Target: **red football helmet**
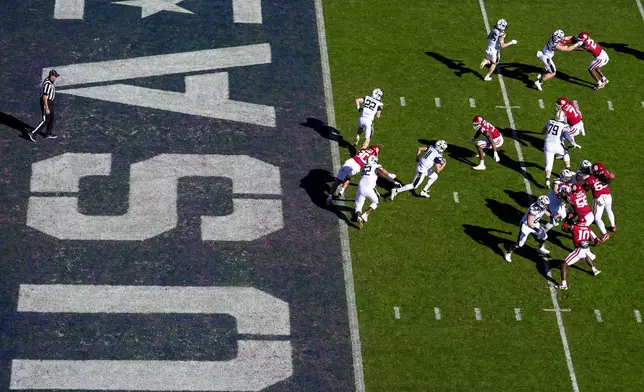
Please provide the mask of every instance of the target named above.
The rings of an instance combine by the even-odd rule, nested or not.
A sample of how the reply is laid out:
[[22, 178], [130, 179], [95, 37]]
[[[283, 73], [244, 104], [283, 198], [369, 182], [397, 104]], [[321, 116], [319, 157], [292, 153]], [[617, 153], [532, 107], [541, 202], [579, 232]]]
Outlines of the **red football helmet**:
[[569, 103], [569, 100], [565, 97], [559, 97], [556, 101], [556, 106], [558, 109], [562, 109], [561, 108]]
[[593, 174], [603, 174], [606, 170], [603, 164], [599, 162], [593, 164], [591, 169]]
[[586, 32], [582, 32], [577, 35], [578, 40], [579, 40], [583, 41], [589, 38], [589, 34]]
[[370, 148], [374, 153], [376, 157], [379, 157], [380, 152], [380, 148], [379, 145], [371, 145]]
[[570, 189], [570, 193], [576, 193], [584, 190], [583, 189], [581, 185], [582, 184], [576, 183], [574, 184], [572, 184]]
[[473, 118], [473, 125], [474, 129], [478, 131], [480, 130], [482, 126], [482, 122], [484, 121], [483, 117], [479, 115], [478, 115]]

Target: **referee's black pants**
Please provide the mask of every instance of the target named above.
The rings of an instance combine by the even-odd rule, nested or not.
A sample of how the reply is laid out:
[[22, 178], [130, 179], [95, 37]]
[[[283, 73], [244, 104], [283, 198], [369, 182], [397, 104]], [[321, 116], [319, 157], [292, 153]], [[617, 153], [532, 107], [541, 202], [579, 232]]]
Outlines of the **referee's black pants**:
[[44, 126], [46, 130], [45, 136], [53, 134], [52, 133], [55, 121], [55, 110], [54, 101], [48, 99], [48, 106], [50, 113], [46, 115], [45, 108], [44, 104], [41, 98], [40, 103], [42, 117], [42, 121], [38, 125], [31, 133], [38, 133]]

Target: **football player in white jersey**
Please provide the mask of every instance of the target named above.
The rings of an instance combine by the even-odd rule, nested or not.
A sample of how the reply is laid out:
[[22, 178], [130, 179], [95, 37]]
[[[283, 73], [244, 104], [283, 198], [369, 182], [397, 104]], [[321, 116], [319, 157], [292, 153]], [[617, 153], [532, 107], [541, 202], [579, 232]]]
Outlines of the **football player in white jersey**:
[[542, 130], [546, 134], [544, 144], [545, 166], [546, 187], [550, 188], [550, 179], [555, 157], [562, 158], [567, 169], [570, 169], [570, 157], [567, 150], [564, 145], [564, 140], [566, 140], [575, 148], [581, 148], [568, 134], [569, 128], [566, 122], [565, 114], [561, 111], [556, 111], [554, 119], [548, 121]]
[[591, 170], [592, 164], [589, 160], [582, 160], [578, 169], [575, 173], [575, 176], [571, 182], [572, 183], [578, 183], [583, 185], [583, 182], [584, 184], [586, 178], [591, 174]]
[[[355, 215], [358, 221], [360, 229], [362, 229], [368, 220], [368, 216], [377, 208], [379, 200], [379, 196], [376, 190], [377, 181], [379, 177], [388, 179], [393, 182], [397, 175], [390, 173], [379, 164], [378, 165], [378, 160], [374, 155], [368, 159], [368, 164], [363, 167], [361, 171], [361, 178], [358, 185], [355, 201]], [[367, 198], [372, 202], [366, 212], [362, 213], [362, 209]]]
[[416, 170], [416, 174], [411, 184], [404, 185], [403, 187], [393, 189], [390, 197], [392, 201], [397, 194], [417, 188], [422, 182], [427, 175], [428, 181], [425, 187], [420, 193], [421, 197], [429, 198], [428, 190], [438, 178], [438, 174], [444, 169], [446, 162], [443, 154], [447, 148], [447, 143], [443, 140], [439, 140], [432, 146], [423, 146], [418, 148], [416, 158], [418, 162]]
[[354, 145], [358, 145], [361, 134], [364, 130], [365, 138], [361, 148], [363, 149], [368, 147], [374, 132], [374, 128], [373, 123], [375, 118], [380, 118], [383, 106], [382, 99], [383, 93], [381, 89], [377, 88], [373, 90], [371, 97], [370, 95], [366, 96], [363, 98], [356, 98], [355, 102], [357, 110], [361, 113], [361, 115], [358, 120], [359, 124]]
[[544, 215], [547, 216], [551, 216], [547, 208], [550, 203], [548, 196], [543, 195], [538, 197], [537, 201], [531, 205], [521, 221], [521, 226], [517, 242], [511, 245], [504, 257], [507, 262], [511, 262], [512, 253], [524, 245], [527, 239], [530, 234], [534, 235], [537, 239], [540, 246], [538, 250], [543, 254], [549, 254], [550, 252], [544, 245], [547, 238], [546, 230], [540, 225], [540, 221]]
[[555, 30], [552, 34], [548, 41], [542, 50], [537, 52], [537, 56], [543, 64], [545, 70], [544, 74], [539, 74], [535, 83], [535, 85], [541, 92], [543, 83], [556, 75], [556, 67], [552, 59], [555, 55], [555, 51], [564, 51], [568, 52], [576, 49], [582, 44], [580, 43], [566, 47], [566, 43], [571, 43], [572, 36], [566, 36], [562, 30]]
[[497, 21], [495, 27], [490, 32], [487, 38], [488, 42], [486, 52], [486, 56], [479, 65], [481, 69], [488, 65], [489, 65], [489, 70], [487, 74], [484, 78], [484, 81], [490, 81], [492, 80], [491, 76], [495, 70], [496, 66], [500, 60], [500, 55], [501, 49], [518, 43], [516, 39], [506, 43], [505, 40], [507, 22], [504, 18]]
[[569, 192], [571, 185], [570, 181], [574, 178], [574, 173], [569, 169], [563, 169], [558, 176], [553, 180], [553, 184], [548, 194], [548, 197], [550, 202], [548, 208], [550, 214], [550, 221], [545, 226], [546, 232], [557, 225], [566, 218], [567, 214], [566, 207], [566, 194]]

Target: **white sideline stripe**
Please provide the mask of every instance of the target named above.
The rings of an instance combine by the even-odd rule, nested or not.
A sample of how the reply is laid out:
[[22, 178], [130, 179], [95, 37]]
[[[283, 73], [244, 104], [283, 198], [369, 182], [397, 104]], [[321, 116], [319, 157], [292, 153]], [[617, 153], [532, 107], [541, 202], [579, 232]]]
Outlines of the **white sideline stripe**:
[[644, 8], [640, 0], [636, 0], [637, 5], [641, 15], [644, 21]]
[[455, 203], [459, 203], [459, 197], [458, 192], [453, 192], [453, 195]]
[[[522, 152], [521, 147], [518, 141], [518, 137], [510, 104], [508, 95], [501, 72], [501, 68], [497, 69], [498, 77], [503, 96], [507, 114], [512, 131], [514, 142], [523, 176], [525, 188], [528, 194], [532, 196], [531, 185], [528, 179]], [[550, 290], [553, 306], [557, 311], [555, 312], [568, 367], [570, 378], [574, 392], [579, 392], [579, 388], [577, 382], [569, 346], [566, 334], [554, 285], [553, 283], [549, 281]], [[490, 27], [487, 14], [483, 0], [479, 0], [480, 7], [482, 14], [487, 34], [490, 32]]]
[[435, 318], [437, 320], [441, 320], [441, 312], [439, 308], [437, 307], [434, 308]]
[[405, 97], [400, 97], [400, 102], [401, 106], [406, 106], [406, 101]]
[[539, 99], [539, 107], [542, 109], [546, 108], [545, 107], [543, 99]]
[[[353, 364], [356, 392], [365, 392], [364, 376], [361, 352], [361, 343], [359, 333], [359, 328], [355, 295], [350, 248], [348, 234], [348, 228], [341, 219], [337, 219], [339, 228], [343, 261], [343, 270], [344, 274], [350, 332], [352, 347]], [[328, 126], [335, 128], [336, 124], [327, 46], [325, 32], [324, 18], [322, 4], [322, 0], [315, 0], [316, 19], [322, 69]], [[340, 167], [340, 157], [337, 142], [331, 137], [329, 141], [332, 156], [333, 170], [336, 174]]]
[[642, 323], [642, 319], [641, 314], [639, 310], [634, 310], [634, 314], [637, 322], [640, 323]]
[[613, 110], [614, 110], [613, 104], [612, 101], [607, 101], [608, 109], [612, 111]]
[[594, 312], [597, 322], [601, 323], [602, 322], [603, 322], [602, 318], [601, 311], [597, 309], [595, 309]]
[[476, 320], [481, 321], [482, 319], [482, 314], [480, 308], [474, 308], [475, 314], [475, 316]]
[[520, 308], [516, 308], [514, 309], [516, 321], [521, 321], [522, 319], [521, 309]]
[[[437, 108], [440, 108], [441, 106], [441, 101], [439, 97], [436, 97], [435, 100], [435, 104]], [[644, 106], [644, 101], [643, 104]]]
[[400, 319], [400, 308], [398, 306], [394, 306], [394, 315], [395, 319]]
[[579, 110], [579, 105], [577, 100], [574, 100], [573, 103], [575, 107]]
[[476, 108], [476, 104], [474, 98], [469, 98], [469, 103], [471, 108]]

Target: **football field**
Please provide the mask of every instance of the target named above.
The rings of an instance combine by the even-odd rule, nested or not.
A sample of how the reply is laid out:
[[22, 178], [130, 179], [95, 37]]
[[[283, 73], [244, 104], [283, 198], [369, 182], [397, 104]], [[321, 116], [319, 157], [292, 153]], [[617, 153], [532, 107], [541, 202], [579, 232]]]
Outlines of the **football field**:
[[[353, 100], [378, 87], [384, 91], [382, 117], [376, 120], [374, 142], [381, 146], [380, 164], [407, 183], [414, 177], [416, 148], [429, 140], [447, 140], [447, 166], [432, 187], [429, 200], [403, 192], [393, 201], [383, 200], [362, 231], [349, 228], [366, 390], [371, 391], [644, 391], [642, 375], [644, 331], [640, 312], [644, 306], [643, 274], [638, 262], [642, 259], [642, 200], [640, 138], [644, 116], [644, 45], [644, 17], [637, 1], [584, 1], [570, 5], [552, 1], [378, 1], [323, 1], [337, 129], [340, 134], [341, 161], [350, 155], [358, 119]], [[602, 162], [618, 176], [611, 186], [618, 229], [611, 239], [594, 249], [601, 275], [593, 278], [584, 262], [568, 270], [569, 291], [555, 291], [550, 282], [560, 280], [559, 264], [572, 249], [572, 240], [557, 228], [549, 233], [550, 258], [543, 259], [533, 238], [507, 263], [503, 258], [506, 247], [515, 241], [521, 217], [535, 197], [545, 193], [542, 126], [553, 116], [555, 100], [562, 95], [576, 101], [583, 114], [587, 134], [576, 138], [582, 149], [570, 151], [573, 170], [582, 159]], [[572, 36], [586, 30], [607, 52], [611, 60], [604, 70], [611, 84], [596, 92], [587, 68], [592, 58], [588, 52], [558, 52], [554, 58], [559, 73], [539, 91], [532, 84], [542, 67], [536, 55], [557, 28]], [[470, 121], [478, 113], [502, 130], [505, 138], [499, 165], [486, 156], [487, 171], [473, 172], [475, 148], [466, 142], [474, 133]], [[485, 55], [487, 28], [502, 17], [508, 21], [506, 42], [515, 38], [519, 44], [502, 49], [501, 67], [502, 83], [496, 75], [491, 82], [483, 82], [479, 63]], [[564, 168], [562, 161], [555, 161], [555, 173]]]

